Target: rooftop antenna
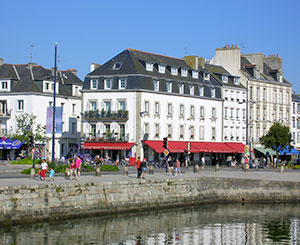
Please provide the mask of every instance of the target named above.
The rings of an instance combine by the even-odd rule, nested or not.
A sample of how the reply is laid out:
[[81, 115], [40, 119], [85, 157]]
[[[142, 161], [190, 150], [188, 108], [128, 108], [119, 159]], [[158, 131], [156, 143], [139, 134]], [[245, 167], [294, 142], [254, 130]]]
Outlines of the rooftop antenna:
[[32, 44], [30, 46], [30, 54], [29, 59], [30, 63], [32, 63], [33, 53], [33, 51], [32, 53], [33, 49], [35, 46], [36, 45]]

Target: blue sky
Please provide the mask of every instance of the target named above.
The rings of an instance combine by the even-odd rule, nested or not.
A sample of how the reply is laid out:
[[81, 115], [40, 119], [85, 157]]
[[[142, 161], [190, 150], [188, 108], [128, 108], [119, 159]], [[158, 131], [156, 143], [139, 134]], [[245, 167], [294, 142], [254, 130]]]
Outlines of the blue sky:
[[50, 68], [54, 66], [54, 44], [57, 40], [59, 58], [58, 69], [74, 68], [78, 70], [78, 75], [82, 80], [89, 71], [90, 63], [104, 63], [125, 49], [130, 48], [181, 58], [185, 55], [196, 55], [210, 59], [215, 55], [215, 49], [222, 47], [226, 44], [236, 44], [241, 47], [243, 53], [250, 53], [279, 54], [283, 59], [284, 77], [293, 84], [293, 90], [300, 94], [300, 79], [298, 73], [300, 66], [300, 0], [281, 1], [277, 0], [227, 1], [194, 1], [190, 0], [180, 1], [174, 0], [170, 1], [154, 0], [150, 1], [134, 0], [120, 1], [88, 0], [84, 1], [74, 0], [42, 0], [13, 0], [2, 1], [0, 10], [1, 20], [0, 57], [4, 59], [4, 63], [17, 64], [29, 63], [30, 45], [34, 45], [32, 51], [33, 61], [45, 67]]

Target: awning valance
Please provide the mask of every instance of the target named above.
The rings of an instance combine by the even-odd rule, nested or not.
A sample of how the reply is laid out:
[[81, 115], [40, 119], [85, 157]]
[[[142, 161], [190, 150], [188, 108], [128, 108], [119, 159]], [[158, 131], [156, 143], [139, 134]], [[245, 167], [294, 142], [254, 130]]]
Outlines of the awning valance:
[[234, 150], [233, 153], [244, 153], [245, 151], [245, 145], [242, 143], [231, 143], [227, 142], [229, 143], [225, 143]]
[[131, 148], [135, 143], [129, 142], [84, 142], [84, 149], [102, 150], [130, 150]]

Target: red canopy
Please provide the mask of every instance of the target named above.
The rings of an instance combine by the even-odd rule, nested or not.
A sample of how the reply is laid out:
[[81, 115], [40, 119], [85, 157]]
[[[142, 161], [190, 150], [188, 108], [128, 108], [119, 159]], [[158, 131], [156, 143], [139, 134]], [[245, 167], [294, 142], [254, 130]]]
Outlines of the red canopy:
[[[183, 152], [187, 149], [187, 142], [181, 141], [168, 141], [168, 148], [171, 153], [180, 152], [178, 153]], [[158, 153], [163, 153], [165, 149], [164, 147], [163, 149], [163, 141], [159, 140], [144, 140], [146, 141], [142, 141]]]
[[233, 149], [233, 153], [244, 153], [245, 151], [245, 145], [242, 143], [226, 143], [227, 145]]
[[126, 142], [84, 142], [84, 149], [91, 149], [104, 150], [102, 149], [109, 150], [130, 150], [134, 143]]

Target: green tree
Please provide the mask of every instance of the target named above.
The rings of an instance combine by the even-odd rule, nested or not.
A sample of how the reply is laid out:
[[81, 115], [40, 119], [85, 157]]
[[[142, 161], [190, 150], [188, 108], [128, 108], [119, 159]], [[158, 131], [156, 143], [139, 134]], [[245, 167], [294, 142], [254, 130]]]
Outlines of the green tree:
[[[18, 139], [25, 143], [28, 146], [30, 146], [30, 138], [32, 138], [34, 143], [45, 143], [47, 139], [46, 136], [46, 127], [36, 123], [36, 117], [35, 115], [24, 113], [26, 114], [21, 114], [17, 116], [16, 117], [16, 127], [15, 129], [11, 128], [9, 136], [14, 139]], [[28, 147], [28, 154], [30, 150], [30, 147]]]
[[290, 147], [289, 151], [292, 147], [290, 144], [292, 141], [292, 135], [288, 126], [281, 125], [278, 121], [271, 126], [271, 127], [265, 136], [260, 137], [260, 141], [266, 148], [270, 148], [276, 151], [277, 162], [278, 161], [279, 149], [284, 149], [288, 146]]

